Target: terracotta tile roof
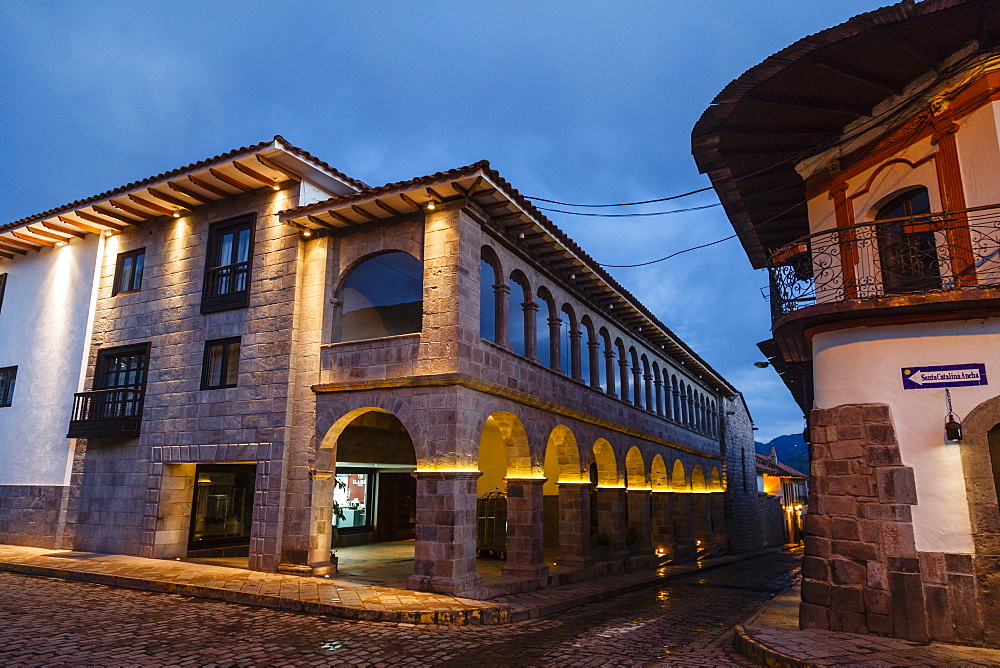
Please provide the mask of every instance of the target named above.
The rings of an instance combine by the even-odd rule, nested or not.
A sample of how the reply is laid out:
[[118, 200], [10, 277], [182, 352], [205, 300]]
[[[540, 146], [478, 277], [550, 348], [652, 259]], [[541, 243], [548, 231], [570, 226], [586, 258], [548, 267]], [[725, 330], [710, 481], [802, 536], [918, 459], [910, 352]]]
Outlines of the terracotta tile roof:
[[785, 464], [773, 460], [770, 456], [760, 453], [755, 453], [756, 457], [756, 467], [759, 471], [763, 471], [775, 476], [784, 477], [808, 478], [809, 476]]
[[623, 297], [655, 326], [661, 330], [693, 361], [718, 380], [725, 389], [733, 395], [738, 393], [736, 389], [667, 327], [633, 295], [616, 281], [610, 274], [563, 231], [540, 211], [524, 196], [491, 167], [489, 161], [481, 160], [472, 164], [402, 181], [391, 183], [349, 195], [340, 196], [279, 212], [281, 218], [303, 216], [317, 211], [346, 206], [359, 201], [373, 199], [399, 191], [405, 191], [413, 188], [466, 177], [481, 170], [507, 197], [525, 211], [560, 243], [575, 255], [617, 293]]
[[134, 182], [53, 208], [0, 226], [0, 231], [22, 226], [26, 224], [80, 208], [95, 202], [103, 201], [190, 172], [202, 170], [210, 166], [262, 150], [279, 141], [288, 151], [316, 164], [329, 171], [354, 187], [364, 190], [371, 189], [367, 184], [347, 176], [304, 150], [291, 144], [280, 135], [276, 135], [273, 139], [249, 146], [239, 148]]

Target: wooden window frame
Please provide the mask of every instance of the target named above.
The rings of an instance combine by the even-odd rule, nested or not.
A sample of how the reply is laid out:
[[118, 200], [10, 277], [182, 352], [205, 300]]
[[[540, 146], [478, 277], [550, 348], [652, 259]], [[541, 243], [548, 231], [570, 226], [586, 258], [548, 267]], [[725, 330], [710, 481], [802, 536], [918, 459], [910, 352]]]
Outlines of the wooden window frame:
[[[239, 360], [242, 348], [241, 336], [206, 341], [204, 350], [202, 376], [200, 390], [208, 390], [232, 388], [238, 386]], [[222, 347], [222, 362], [220, 373], [219, 383], [215, 384], [212, 383], [210, 362], [212, 350], [216, 347]], [[230, 355], [230, 348], [233, 343], [237, 344], [236, 370], [237, 382], [230, 384], [224, 382], [229, 372], [231, 362]]]
[[[151, 343], [141, 343], [139, 344], [100, 349], [98, 354], [93, 382], [93, 389], [96, 390], [124, 388], [137, 389], [144, 392], [147, 384], [150, 359]], [[105, 376], [107, 372], [107, 365], [112, 358], [123, 355], [135, 354], [136, 353], [144, 353], [145, 357], [142, 375], [142, 380], [139, 386], [105, 386]]]
[[[201, 310], [203, 314], [248, 307], [253, 263], [256, 215], [252, 213], [214, 223], [210, 226], [206, 253]], [[231, 285], [237, 282], [235, 273], [242, 262], [230, 262], [226, 264], [214, 264], [214, 259], [220, 251], [221, 238], [227, 233], [249, 229], [248, 249], [245, 272], [245, 288], [241, 290], [229, 289], [218, 294], [213, 288], [218, 282], [216, 275], [220, 270], [230, 269], [232, 273], [227, 279]]]
[[[135, 250], [119, 253], [117, 257], [116, 267], [112, 292], [112, 296], [137, 292], [141, 290], [142, 282], [142, 278], [145, 262], [144, 258], [145, 254], [145, 247]], [[130, 258], [134, 259], [131, 265], [130, 273], [127, 279], [127, 287], [123, 285], [123, 272], [125, 261]], [[141, 256], [143, 259], [143, 266], [137, 273], [135, 269], [136, 265], [135, 260]]]
[[0, 407], [8, 407], [12, 406], [13, 396], [17, 373], [18, 366], [0, 367], [0, 386], [3, 390], [0, 394]]

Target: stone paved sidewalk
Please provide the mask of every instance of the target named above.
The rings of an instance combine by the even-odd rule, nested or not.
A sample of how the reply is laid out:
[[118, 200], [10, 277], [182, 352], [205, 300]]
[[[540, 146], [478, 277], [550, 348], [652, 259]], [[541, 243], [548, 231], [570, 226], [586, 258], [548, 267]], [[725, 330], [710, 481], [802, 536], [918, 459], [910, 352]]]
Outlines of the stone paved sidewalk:
[[457, 625], [502, 624], [550, 615], [570, 608], [615, 596], [698, 571], [709, 570], [770, 553], [775, 550], [719, 557], [698, 562], [630, 572], [483, 601], [354, 582], [335, 576], [320, 578], [262, 572], [196, 563], [104, 554], [14, 546], [0, 544], [0, 571], [67, 579], [140, 590], [177, 594], [290, 611], [313, 613], [354, 620]]
[[820, 630], [803, 630], [798, 628], [799, 585], [778, 596], [744, 624], [736, 627], [735, 645], [742, 654], [762, 665], [776, 667], [806, 666], [819, 668], [830, 666], [1000, 666], [1000, 650], [939, 643], [925, 644], [876, 636]]

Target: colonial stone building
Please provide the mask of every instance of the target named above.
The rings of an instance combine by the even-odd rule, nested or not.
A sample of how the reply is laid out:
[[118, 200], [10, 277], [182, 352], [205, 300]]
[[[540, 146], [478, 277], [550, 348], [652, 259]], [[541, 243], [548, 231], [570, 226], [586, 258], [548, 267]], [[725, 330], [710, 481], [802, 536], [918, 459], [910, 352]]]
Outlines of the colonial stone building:
[[1000, 603], [996, 595], [1000, 549], [1000, 397], [996, 388], [1000, 354], [1000, 3], [984, 0], [929, 0], [901, 3], [862, 15], [799, 41], [743, 74], [720, 93], [693, 130], [693, 148], [700, 169], [709, 175], [754, 267], [769, 269], [774, 336], [760, 345], [810, 420], [812, 463], [800, 621], [803, 627], [892, 635], [919, 641], [933, 640], [1000, 645]]
[[3, 407], [0, 411], [0, 539], [14, 543], [166, 558], [244, 556], [250, 569], [329, 574], [334, 534], [340, 544], [413, 541], [413, 588], [477, 596], [490, 595], [477, 571], [477, 550], [503, 553], [509, 591], [626, 568], [759, 547], [751, 422], [738, 392], [484, 162], [383, 187], [370, 188], [277, 137], [5, 225], [0, 230], [0, 272], [7, 280], [0, 320]]

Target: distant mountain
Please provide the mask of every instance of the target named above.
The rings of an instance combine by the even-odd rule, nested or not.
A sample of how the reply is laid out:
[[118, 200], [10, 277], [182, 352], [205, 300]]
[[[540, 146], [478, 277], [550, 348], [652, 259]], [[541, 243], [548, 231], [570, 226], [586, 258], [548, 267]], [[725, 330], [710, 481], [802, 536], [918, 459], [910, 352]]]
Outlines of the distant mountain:
[[769, 456], [772, 446], [775, 448], [779, 461], [801, 472], [809, 474], [810, 470], [808, 447], [805, 443], [801, 432], [799, 433], [779, 436], [767, 443], [755, 442], [756, 452]]

